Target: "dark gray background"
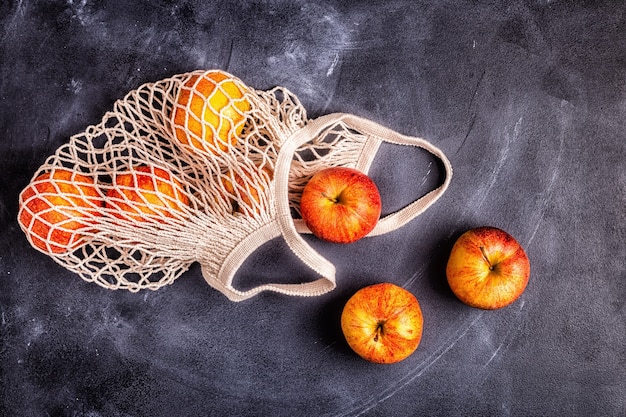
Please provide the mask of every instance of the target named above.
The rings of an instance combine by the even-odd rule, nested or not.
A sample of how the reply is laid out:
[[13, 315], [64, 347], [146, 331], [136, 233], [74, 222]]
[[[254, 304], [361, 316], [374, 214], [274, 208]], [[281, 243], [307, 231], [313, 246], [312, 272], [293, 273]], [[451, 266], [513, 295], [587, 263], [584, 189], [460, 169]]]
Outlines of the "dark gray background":
[[[366, 1], [8, 1], [0, 4], [0, 416], [354, 416], [553, 416], [622, 416], [626, 414], [625, 350], [626, 174], [626, 8], [622, 1]], [[260, 90], [282, 84], [299, 96], [311, 117], [337, 111], [366, 117], [405, 134], [424, 137], [445, 151], [456, 173], [448, 192], [427, 212], [396, 232], [345, 246], [309, 242], [337, 265], [338, 289], [318, 298], [294, 298], [268, 293], [242, 303], [232, 303], [205, 283], [197, 265], [166, 289], [136, 293], [110, 291], [83, 281], [28, 245], [16, 222], [18, 194], [41, 163], [72, 135], [99, 121], [115, 101], [140, 85], [194, 69], [223, 68]], [[530, 283], [519, 301], [499, 311], [479, 311], [456, 301], [445, 281], [445, 262], [454, 239], [469, 227], [491, 225], [508, 230], [526, 249], [533, 267]], [[414, 292], [421, 304], [426, 324], [419, 350], [400, 364], [382, 366], [366, 363], [350, 351], [341, 335], [338, 322], [342, 304], [358, 287], [389, 280]], [[371, 171], [383, 194], [387, 213], [434, 187], [442, 175], [425, 154], [386, 146]], [[310, 275], [278, 238], [250, 257], [237, 279], [242, 288], [266, 280], [292, 280]]]

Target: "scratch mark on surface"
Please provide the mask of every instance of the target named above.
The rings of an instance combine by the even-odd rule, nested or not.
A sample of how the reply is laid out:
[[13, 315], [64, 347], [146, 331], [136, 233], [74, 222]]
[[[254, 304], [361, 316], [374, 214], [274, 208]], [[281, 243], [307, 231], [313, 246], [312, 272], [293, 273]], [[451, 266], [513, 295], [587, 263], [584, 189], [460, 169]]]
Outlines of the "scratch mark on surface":
[[232, 57], [233, 55], [234, 44], [234, 40], [232, 38], [231, 40], [228, 55], [227, 60], [225, 66], [225, 70], [228, 71], [229, 71], [230, 66]]
[[469, 109], [473, 108], [476, 97], [478, 93], [479, 88], [481, 85], [483, 81], [484, 77], [486, 73], [486, 70], [483, 70], [477, 82], [475, 87], [468, 107]]
[[403, 285], [404, 288], [407, 288], [411, 286], [417, 279], [423, 275], [425, 271], [429, 268], [432, 263], [432, 259], [429, 259], [428, 262], [423, 263], [420, 269], [415, 272]]
[[[470, 124], [462, 141], [455, 154], [456, 155], [464, 145], [473, 129], [477, 117], [477, 113], [474, 111], [470, 120]], [[486, 72], [484, 69], [477, 82], [468, 106], [468, 109], [471, 111], [474, 106], [474, 104], [479, 88], [483, 81]]]
[[432, 170], [432, 167], [433, 163], [431, 162], [429, 162], [428, 167], [428, 169], [426, 173], [423, 177], [420, 184], [422, 186], [425, 184]]
[[466, 142], [470, 134], [473, 129], [477, 116], [475, 113], [470, 120], [470, 124], [462, 141], [455, 154], [456, 155], [464, 145]]
[[488, 366], [492, 360], [496, 357], [499, 352], [504, 344], [505, 343], [501, 343], [498, 347], [493, 353], [487, 362], [485, 363], [484, 368], [488, 367]]
[[321, 352], [326, 352], [328, 351], [336, 345], [336, 342], [333, 342], [327, 345], [322, 349], [321, 348]]

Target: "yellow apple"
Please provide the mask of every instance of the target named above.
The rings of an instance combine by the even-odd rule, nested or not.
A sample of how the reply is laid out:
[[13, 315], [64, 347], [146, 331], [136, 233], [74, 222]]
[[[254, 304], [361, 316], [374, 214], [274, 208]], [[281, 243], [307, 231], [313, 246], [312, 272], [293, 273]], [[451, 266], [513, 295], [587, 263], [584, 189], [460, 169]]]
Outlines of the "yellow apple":
[[356, 292], [345, 304], [341, 317], [341, 325], [342, 331], [349, 345], [359, 356], [371, 362], [385, 364], [396, 363], [406, 358], [416, 350], [421, 340], [423, 325], [423, 318], [419, 303], [414, 295], [408, 291], [392, 283], [380, 283], [365, 287]]
[[172, 118], [175, 136], [181, 143], [190, 145], [199, 149], [208, 149], [215, 154], [228, 150], [228, 145], [235, 145], [244, 126], [245, 118], [251, 107], [250, 103], [245, 96], [247, 87], [238, 80], [221, 71], [212, 70], [204, 73], [191, 76], [184, 84], [178, 93], [173, 111]]

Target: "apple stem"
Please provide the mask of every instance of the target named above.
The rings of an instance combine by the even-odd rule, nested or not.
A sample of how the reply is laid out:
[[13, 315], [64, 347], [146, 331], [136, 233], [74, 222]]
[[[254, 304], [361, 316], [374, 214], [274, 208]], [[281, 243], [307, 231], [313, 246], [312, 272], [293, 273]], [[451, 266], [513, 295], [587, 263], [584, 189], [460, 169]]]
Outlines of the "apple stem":
[[495, 269], [494, 268], [489, 259], [485, 251], [485, 248], [482, 246], [480, 246], [480, 249], [483, 256], [486, 262], [488, 263], [490, 271], [491, 270]]
[[383, 334], [384, 322], [379, 322], [377, 326], [375, 335], [373, 341], [376, 342], [378, 341], [379, 335]]

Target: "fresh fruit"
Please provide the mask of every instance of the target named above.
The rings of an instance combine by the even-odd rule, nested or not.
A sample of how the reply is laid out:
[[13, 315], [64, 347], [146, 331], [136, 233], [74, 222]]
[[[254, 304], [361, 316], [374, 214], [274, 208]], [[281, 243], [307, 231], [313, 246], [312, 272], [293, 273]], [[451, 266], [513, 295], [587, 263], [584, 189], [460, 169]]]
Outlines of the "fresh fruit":
[[221, 71], [212, 70], [201, 74], [192, 75], [184, 84], [178, 93], [173, 111], [172, 121], [175, 135], [181, 143], [190, 145], [199, 149], [208, 149], [215, 154], [228, 150], [228, 146], [236, 144], [244, 126], [245, 118], [251, 107], [250, 103], [245, 96], [247, 87], [237, 79]]
[[454, 294], [463, 302], [470, 306], [485, 309], [496, 309], [504, 307], [515, 301], [524, 291], [528, 283], [530, 272], [530, 265], [529, 260], [522, 246], [509, 234], [501, 229], [487, 226], [470, 229], [460, 236], [454, 244], [449, 257], [446, 269], [447, 280]]
[[382, 204], [380, 194], [374, 181], [365, 174], [355, 169], [344, 167], [330, 167], [318, 172], [308, 181], [303, 190], [300, 203], [301, 216], [307, 226], [315, 236], [323, 240], [336, 243], [349, 243], [357, 241], [374, 229], [381, 215]]
[[385, 364], [396, 363], [406, 358], [416, 350], [421, 340], [423, 325], [423, 316], [418, 302], [415, 296], [408, 291], [392, 283], [380, 283], [365, 287], [357, 291], [345, 304], [341, 317], [341, 325], [342, 331], [349, 345], [359, 356], [371, 362]]
[[29, 237], [35, 247], [46, 253], [62, 254], [75, 249], [85, 242], [85, 233], [93, 231], [103, 203], [102, 196], [92, 178], [67, 169], [57, 168], [49, 172], [44, 173], [36, 177], [21, 193], [19, 199], [20, 208], [18, 218], [20, 226]]
[[115, 174], [112, 186], [106, 194], [105, 206], [110, 209], [112, 214], [119, 218], [129, 218], [135, 221], [147, 221], [151, 218], [158, 221], [164, 221], [164, 217], [171, 218], [183, 211], [185, 206], [189, 205], [189, 199], [181, 183], [170, 171], [154, 166], [142, 165], [130, 170]]
[[231, 209], [231, 212], [236, 212], [251, 215], [260, 213], [263, 205], [262, 197], [265, 192], [273, 176], [273, 172], [269, 167], [265, 166], [262, 168], [255, 167], [254, 172], [243, 171], [245, 178], [237, 172], [230, 170], [225, 174], [219, 177], [223, 189], [220, 194]]

